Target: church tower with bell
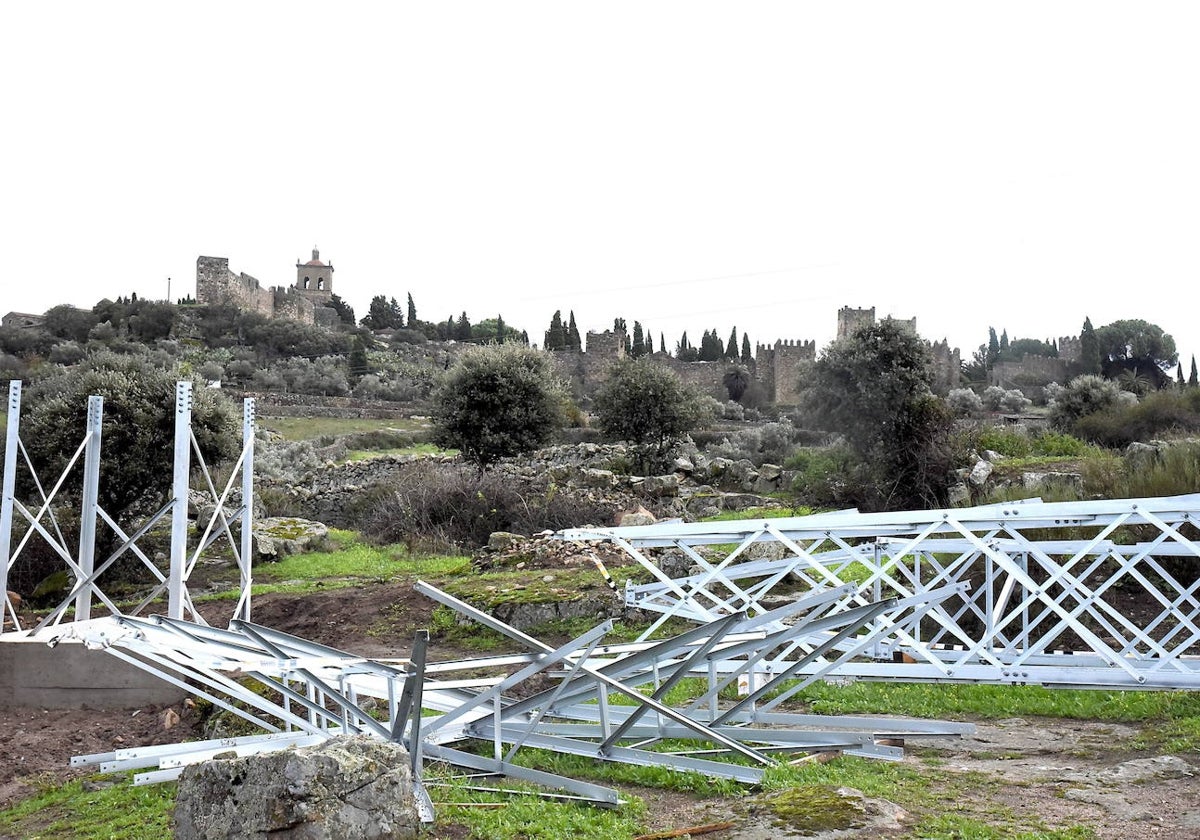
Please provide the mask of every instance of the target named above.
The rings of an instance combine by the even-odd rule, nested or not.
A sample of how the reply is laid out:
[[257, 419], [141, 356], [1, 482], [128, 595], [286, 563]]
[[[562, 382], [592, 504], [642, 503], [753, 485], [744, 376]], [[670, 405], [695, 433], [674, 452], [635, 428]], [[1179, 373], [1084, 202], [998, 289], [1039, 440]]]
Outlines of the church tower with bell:
[[304, 263], [297, 261], [297, 279], [294, 287], [300, 294], [318, 305], [329, 302], [332, 297], [332, 274], [334, 270], [332, 263], [326, 264], [320, 260], [318, 248], [314, 247], [312, 251], [312, 259]]

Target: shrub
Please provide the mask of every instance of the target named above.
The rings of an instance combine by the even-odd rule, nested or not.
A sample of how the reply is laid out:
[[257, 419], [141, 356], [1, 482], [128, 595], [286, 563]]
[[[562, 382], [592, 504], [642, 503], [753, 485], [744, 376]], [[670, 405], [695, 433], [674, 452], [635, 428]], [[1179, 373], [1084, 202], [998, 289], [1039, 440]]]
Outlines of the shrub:
[[991, 450], [1007, 457], [1026, 457], [1032, 454], [1032, 443], [1029, 437], [1022, 432], [995, 426], [989, 426], [979, 431], [974, 444], [979, 451]]
[[1020, 390], [1013, 389], [1005, 392], [1000, 402], [1000, 407], [1004, 410], [1013, 413], [1021, 413], [1028, 409], [1032, 404], [1032, 400], [1026, 398]]
[[983, 403], [979, 395], [969, 388], [951, 389], [946, 398], [947, 406], [958, 416], [970, 416], [975, 415], [982, 411]]
[[617, 507], [550, 484], [530, 487], [499, 471], [483, 472], [462, 465], [416, 462], [389, 484], [366, 491], [351, 516], [367, 538], [381, 544], [400, 542], [425, 549], [472, 548], [485, 545], [491, 532], [508, 531], [527, 534], [585, 524], [610, 522]]
[[867, 491], [861, 484], [860, 464], [852, 450], [845, 446], [805, 448], [796, 450], [784, 462], [784, 468], [800, 473], [793, 481], [791, 489], [801, 501], [814, 506], [837, 507], [856, 503]]
[[1080, 418], [1106, 409], [1112, 406], [1136, 401], [1136, 396], [1123, 391], [1113, 382], [1096, 375], [1084, 375], [1074, 378], [1054, 399], [1050, 405], [1051, 422], [1056, 428], [1067, 431], [1072, 431]]
[[459, 449], [465, 458], [484, 469], [501, 458], [530, 451], [548, 442], [563, 420], [564, 390], [555, 373], [552, 359], [544, 352], [518, 345], [506, 344], [472, 348], [463, 354], [434, 394], [434, 441], [440, 445]]
[[982, 402], [985, 408], [989, 411], [999, 411], [1001, 407], [1001, 403], [1006, 393], [1005, 389], [994, 385], [988, 387], [983, 393], [982, 398]]
[[788, 420], [738, 430], [729, 437], [720, 443], [709, 447], [708, 454], [713, 457], [721, 457], [733, 460], [747, 459], [758, 465], [765, 463], [781, 464], [795, 448], [795, 429]]
[[1122, 448], [1136, 441], [1145, 441], [1169, 432], [1188, 433], [1200, 430], [1200, 414], [1193, 410], [1187, 395], [1171, 391], [1160, 391], [1151, 394], [1140, 403], [1120, 402], [1079, 418], [1074, 425], [1076, 434], [1103, 446]]
[[1077, 457], [1083, 455], [1087, 447], [1084, 441], [1071, 435], [1049, 431], [1045, 431], [1035, 437], [1033, 441], [1034, 454], [1050, 457]]

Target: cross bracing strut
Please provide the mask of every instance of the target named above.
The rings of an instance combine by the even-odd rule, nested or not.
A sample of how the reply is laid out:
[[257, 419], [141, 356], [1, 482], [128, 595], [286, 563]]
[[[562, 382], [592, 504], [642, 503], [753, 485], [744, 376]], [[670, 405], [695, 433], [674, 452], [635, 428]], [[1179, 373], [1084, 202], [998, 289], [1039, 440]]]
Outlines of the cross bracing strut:
[[[877, 618], [874, 627], [889, 630], [875, 635], [868, 660], [842, 657], [828, 675], [872, 679], [956, 681], [1120, 688], [1200, 688], [1200, 493], [1176, 497], [1049, 503], [1038, 500], [947, 510], [863, 514], [845, 511], [790, 518], [565, 530], [555, 537], [579, 542], [611, 541], [654, 575], [652, 583], [625, 586], [626, 605], [659, 613], [658, 625], [675, 616], [704, 624], [736, 609], [759, 615], [780, 598], [854, 582], [861, 587], [832, 606], [833, 613], [890, 597], [912, 597], [948, 585], [971, 585], [918, 616]], [[667, 579], [654, 560], [661, 548], [681, 551], [696, 562], [693, 573]], [[819, 656], [813, 663], [825, 667], [831, 660]]]
[[[895, 598], [833, 613], [829, 608], [856, 588], [848, 585], [815, 595], [801, 604], [750, 618], [739, 612], [672, 638], [631, 645], [601, 645], [611, 621], [554, 648], [421, 582], [420, 591], [522, 644], [528, 653], [437, 663], [425, 662], [425, 633], [418, 633], [411, 659], [390, 663], [365, 659], [249, 622], [235, 621], [225, 630], [167, 617], [116, 616], [52, 628], [47, 642], [78, 642], [128, 661], [218, 704], [263, 729], [263, 735], [76, 757], [73, 764], [111, 770], [146, 770], [134, 779], [147, 784], [177, 777], [186, 765], [226, 751], [245, 754], [314, 743], [340, 734], [359, 733], [402, 743], [408, 748], [419, 787], [428, 761], [528, 781], [603, 805], [620, 804], [615, 790], [530, 768], [529, 750], [544, 749], [607, 761], [685, 770], [756, 784], [783, 754], [834, 751], [894, 760], [902, 754], [887, 738], [956, 735], [972, 731], [971, 724], [879, 718], [794, 715], [776, 711], [769, 699], [792, 686], [792, 672], [765, 664], [774, 651], [795, 652], [788, 662], [813, 662], [844, 638], [863, 636], [879, 614], [925, 608], [959, 591], [959, 586], [901, 601]], [[734, 706], [717, 696], [729, 673], [748, 663], [762, 689]], [[672, 705], [666, 698], [688, 676], [703, 683], [700, 702]], [[623, 696], [625, 705], [608, 702], [615, 695]]]
[[[89, 397], [83, 438], [48, 490], [23, 443], [20, 431], [22, 383], [14, 380], [9, 387], [2, 485], [0, 492], [0, 589], [10, 589], [14, 571], [21, 572], [22, 556], [33, 540], [41, 540], [61, 560], [70, 580], [69, 591], [33, 630], [37, 631], [66, 622], [88, 620], [97, 606], [110, 615], [140, 615], [165, 598], [167, 615], [204, 623], [193, 603], [187, 583], [199, 560], [218, 542], [223, 542], [239, 568], [240, 594], [231, 617], [249, 620], [250, 610], [255, 412], [253, 399], [243, 401], [242, 448], [224, 487], [218, 487], [200, 451], [191, 423], [192, 383], [183, 381], [175, 385], [175, 444], [170, 467], [173, 480], [170, 500], [129, 533], [100, 503], [104, 399], [98, 396]], [[131, 555], [138, 561], [137, 569], [147, 576], [146, 589], [135, 606], [120, 604], [106, 592], [104, 575], [121, 559]], [[202, 534], [194, 548], [189, 547], [188, 507], [193, 466], [204, 481], [202, 493], [214, 506], [211, 517], [195, 524]], [[79, 474], [79, 536], [70, 542], [59, 522], [62, 507], [68, 503], [62, 490], [70, 477]], [[169, 521], [171, 530], [169, 557], [164, 568], [138, 544], [149, 531]], [[17, 608], [7, 599], [3, 600], [3, 620], [15, 632], [24, 632]], [[103, 528], [109, 528], [118, 545], [105, 557], [96, 556]], [[22, 470], [33, 490], [33, 498], [18, 498], [18, 476]], [[239, 480], [241, 499], [230, 513], [227, 505]], [[111, 476], [106, 481], [121, 481], [121, 476]], [[19, 538], [14, 548], [14, 524]], [[167, 453], [162, 453], [165, 472]]]

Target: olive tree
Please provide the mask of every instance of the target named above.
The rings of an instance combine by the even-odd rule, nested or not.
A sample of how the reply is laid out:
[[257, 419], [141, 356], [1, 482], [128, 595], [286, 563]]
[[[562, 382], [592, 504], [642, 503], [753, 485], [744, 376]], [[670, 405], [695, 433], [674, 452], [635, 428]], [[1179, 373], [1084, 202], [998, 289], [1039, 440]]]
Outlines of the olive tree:
[[651, 455], [660, 458], [687, 434], [707, 419], [706, 403], [671, 370], [647, 359], [624, 359], [611, 366], [594, 400], [594, 407], [601, 430], [608, 439], [629, 441], [642, 448], [643, 459]]
[[434, 438], [438, 444], [459, 449], [467, 460], [485, 469], [499, 459], [531, 451], [548, 442], [554, 431], [562, 425], [565, 405], [564, 390], [555, 373], [553, 362], [547, 353], [516, 344], [479, 346], [466, 351], [446, 375], [434, 394]]
[[889, 319], [861, 328], [829, 345], [814, 365], [806, 400], [815, 421], [824, 429], [840, 432], [860, 459], [860, 469], [867, 477], [875, 498], [863, 499], [864, 503], [886, 508], [946, 505], [952, 456], [951, 446], [952, 416], [945, 404], [930, 392], [931, 374], [929, 347], [904, 324]]
[[[56, 474], [76, 450], [85, 433], [88, 397], [95, 394], [104, 397], [99, 503], [118, 523], [125, 511], [157, 508], [169, 494], [172, 480], [171, 467], [175, 420], [175, 383], [179, 377], [173, 371], [151, 364], [144, 356], [103, 352], [89, 354], [79, 365], [56, 368], [33, 384], [25, 403], [28, 407], [22, 418], [22, 437], [35, 465]], [[204, 459], [210, 464], [237, 454], [241, 419], [223, 396], [197, 382], [193, 392], [192, 430]], [[79, 470], [74, 470], [67, 488], [78, 490]]]

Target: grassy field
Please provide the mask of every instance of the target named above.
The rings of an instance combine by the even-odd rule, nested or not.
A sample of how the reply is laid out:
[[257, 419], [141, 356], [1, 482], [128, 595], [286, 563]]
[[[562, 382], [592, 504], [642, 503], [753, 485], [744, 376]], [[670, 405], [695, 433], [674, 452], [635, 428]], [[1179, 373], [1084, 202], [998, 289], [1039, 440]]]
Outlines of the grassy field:
[[355, 433], [394, 430], [409, 432], [425, 432], [429, 426], [427, 420], [414, 418], [373, 419], [351, 418], [291, 417], [258, 417], [258, 426], [280, 434], [285, 440], [310, 440], [325, 437]]

